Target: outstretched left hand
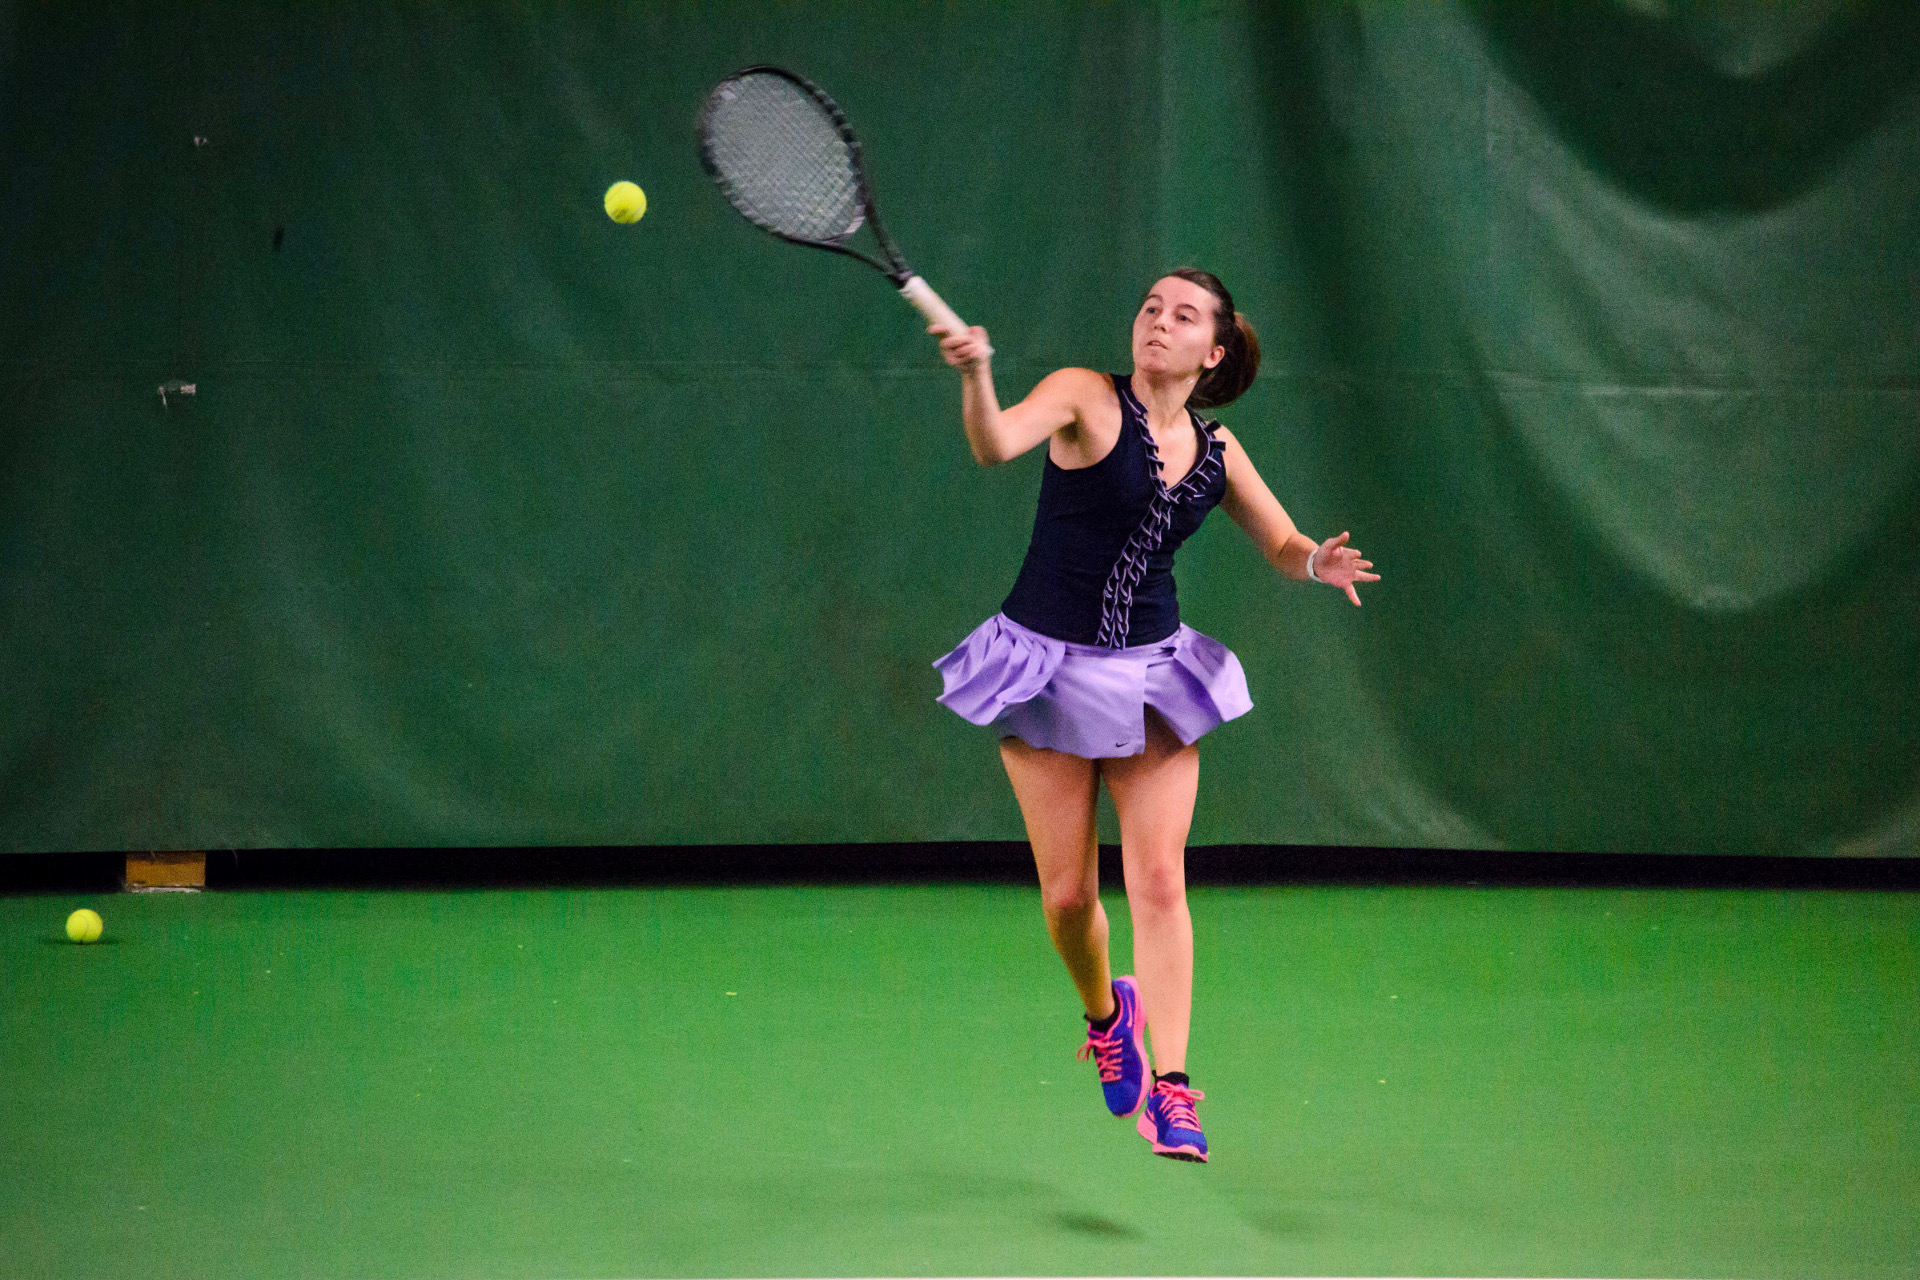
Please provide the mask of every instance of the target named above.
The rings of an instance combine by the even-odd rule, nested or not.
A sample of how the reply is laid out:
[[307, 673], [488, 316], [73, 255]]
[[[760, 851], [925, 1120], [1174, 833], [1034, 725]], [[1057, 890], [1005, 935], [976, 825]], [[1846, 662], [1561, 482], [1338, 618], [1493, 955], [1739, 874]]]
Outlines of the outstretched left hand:
[[1355, 585], [1359, 582], [1378, 582], [1381, 576], [1368, 571], [1373, 567], [1372, 562], [1363, 558], [1358, 550], [1347, 545], [1350, 533], [1344, 532], [1323, 542], [1311, 555], [1312, 573], [1323, 582], [1344, 590], [1355, 607], [1361, 604]]

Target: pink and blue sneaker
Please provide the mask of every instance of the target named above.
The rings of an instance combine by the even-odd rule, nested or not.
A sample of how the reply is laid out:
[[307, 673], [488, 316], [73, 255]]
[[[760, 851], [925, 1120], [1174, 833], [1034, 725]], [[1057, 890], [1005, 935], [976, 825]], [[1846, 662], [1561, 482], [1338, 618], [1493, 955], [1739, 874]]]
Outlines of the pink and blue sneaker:
[[1194, 1104], [1205, 1097], [1204, 1093], [1189, 1087], [1183, 1073], [1170, 1073], [1165, 1077], [1156, 1077], [1150, 1098], [1137, 1123], [1138, 1132], [1150, 1141], [1154, 1153], [1176, 1159], [1199, 1162], [1208, 1161], [1207, 1142], [1198, 1122]]
[[1076, 1056], [1083, 1062], [1090, 1056], [1095, 1059], [1107, 1106], [1112, 1114], [1119, 1117], [1131, 1116], [1140, 1110], [1149, 1092], [1150, 1074], [1147, 1068], [1143, 1037], [1144, 1025], [1136, 982], [1131, 976], [1114, 979], [1112, 986], [1117, 1010], [1105, 1031], [1095, 1030], [1092, 1020], [1088, 1018], [1088, 1037]]

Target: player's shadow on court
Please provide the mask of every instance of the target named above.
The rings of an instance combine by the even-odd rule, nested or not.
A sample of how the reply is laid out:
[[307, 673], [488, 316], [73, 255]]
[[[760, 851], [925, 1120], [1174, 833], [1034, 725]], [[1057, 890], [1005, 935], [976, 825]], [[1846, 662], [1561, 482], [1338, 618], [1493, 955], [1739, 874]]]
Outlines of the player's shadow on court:
[[1143, 1238], [1140, 1232], [1126, 1225], [1095, 1214], [1077, 1211], [1060, 1211], [1048, 1216], [1054, 1224], [1074, 1233], [1110, 1240], [1137, 1240]]
[[1270, 1238], [1282, 1240], [1293, 1240], [1320, 1233], [1320, 1224], [1305, 1215], [1282, 1210], [1263, 1209], [1243, 1213], [1243, 1219], [1257, 1231]]

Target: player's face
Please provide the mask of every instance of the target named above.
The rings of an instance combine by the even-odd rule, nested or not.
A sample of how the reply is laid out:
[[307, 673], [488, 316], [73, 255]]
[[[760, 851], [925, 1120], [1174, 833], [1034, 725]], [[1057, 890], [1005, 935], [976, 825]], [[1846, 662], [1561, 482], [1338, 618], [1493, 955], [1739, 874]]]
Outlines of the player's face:
[[1214, 313], [1218, 302], [1208, 290], [1187, 280], [1170, 276], [1154, 283], [1134, 321], [1132, 343], [1135, 368], [1142, 372], [1183, 376], [1214, 367], [1224, 357], [1225, 349], [1214, 342]]

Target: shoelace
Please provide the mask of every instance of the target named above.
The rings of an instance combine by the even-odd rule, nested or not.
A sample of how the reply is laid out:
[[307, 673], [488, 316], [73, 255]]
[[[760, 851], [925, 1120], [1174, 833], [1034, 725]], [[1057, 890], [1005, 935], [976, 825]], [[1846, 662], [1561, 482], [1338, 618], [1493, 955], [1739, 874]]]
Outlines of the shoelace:
[[1162, 1112], [1170, 1128], [1185, 1129], [1198, 1132], [1200, 1128], [1193, 1103], [1206, 1098], [1203, 1092], [1166, 1081], [1159, 1081], [1156, 1085], [1155, 1094], [1156, 1100], [1162, 1100]]
[[1077, 1060], [1086, 1061], [1090, 1055], [1095, 1058], [1100, 1079], [1103, 1084], [1118, 1080], [1121, 1076], [1121, 1059], [1123, 1044], [1121, 1037], [1110, 1030], [1105, 1033], [1094, 1032], [1089, 1027], [1088, 1038], [1076, 1054]]

